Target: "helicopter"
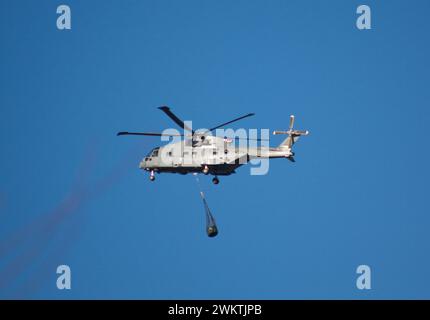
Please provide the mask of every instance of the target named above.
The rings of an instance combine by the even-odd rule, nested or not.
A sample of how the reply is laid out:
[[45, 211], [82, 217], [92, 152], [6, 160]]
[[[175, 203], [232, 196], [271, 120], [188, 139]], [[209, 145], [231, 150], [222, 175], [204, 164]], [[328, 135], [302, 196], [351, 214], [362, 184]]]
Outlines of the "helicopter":
[[309, 130], [293, 130], [295, 117], [291, 114], [288, 131], [273, 131], [274, 135], [284, 134], [288, 136], [278, 147], [258, 146], [253, 147], [241, 144], [236, 145], [235, 140], [247, 140], [266, 141], [270, 139], [239, 137], [229, 138], [225, 136], [213, 136], [212, 132], [232, 123], [256, 114], [250, 113], [221, 124], [206, 130], [194, 130], [175, 115], [167, 105], [159, 108], [182, 129], [185, 133], [162, 133], [118, 131], [117, 136], [131, 135], [168, 137], [178, 141], [173, 141], [166, 145], [153, 148], [140, 162], [139, 168], [149, 172], [150, 181], [155, 181], [155, 173], [177, 173], [182, 174], [195, 173], [201, 173], [214, 176], [212, 182], [217, 185], [220, 181], [218, 176], [227, 176], [236, 173], [236, 169], [253, 159], [260, 158], [268, 159], [277, 158], [285, 158], [295, 163], [292, 147], [299, 137], [309, 135]]

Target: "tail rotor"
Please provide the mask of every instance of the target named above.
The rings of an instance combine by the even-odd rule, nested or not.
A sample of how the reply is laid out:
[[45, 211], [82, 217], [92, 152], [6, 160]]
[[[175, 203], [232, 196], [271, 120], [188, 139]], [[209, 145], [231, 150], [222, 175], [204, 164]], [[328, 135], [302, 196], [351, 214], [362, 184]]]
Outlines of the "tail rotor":
[[291, 152], [291, 155], [287, 158], [290, 160], [294, 162], [294, 158], [293, 157], [294, 153], [291, 150], [294, 143], [298, 140], [300, 136], [305, 136], [309, 134], [309, 130], [294, 130], [293, 127], [294, 129], [295, 116], [291, 114], [290, 118], [288, 131], [274, 131], [273, 134], [275, 135], [284, 134], [289, 136], [279, 145], [279, 148], [288, 148]]

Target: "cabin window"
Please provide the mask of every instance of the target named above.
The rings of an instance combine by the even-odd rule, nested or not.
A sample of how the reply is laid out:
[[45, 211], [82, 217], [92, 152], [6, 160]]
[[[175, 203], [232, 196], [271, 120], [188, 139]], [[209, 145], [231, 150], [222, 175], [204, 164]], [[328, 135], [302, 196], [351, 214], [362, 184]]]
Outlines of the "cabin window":
[[153, 149], [148, 153], [147, 157], [158, 157], [159, 147]]

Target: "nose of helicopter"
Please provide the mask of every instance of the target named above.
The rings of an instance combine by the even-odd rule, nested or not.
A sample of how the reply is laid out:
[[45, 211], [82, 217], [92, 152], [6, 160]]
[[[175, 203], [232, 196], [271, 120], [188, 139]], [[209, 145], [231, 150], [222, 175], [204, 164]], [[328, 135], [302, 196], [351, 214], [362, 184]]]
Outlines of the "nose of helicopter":
[[144, 159], [143, 158], [139, 164], [139, 168], [141, 169], [145, 169], [146, 167], [146, 160]]

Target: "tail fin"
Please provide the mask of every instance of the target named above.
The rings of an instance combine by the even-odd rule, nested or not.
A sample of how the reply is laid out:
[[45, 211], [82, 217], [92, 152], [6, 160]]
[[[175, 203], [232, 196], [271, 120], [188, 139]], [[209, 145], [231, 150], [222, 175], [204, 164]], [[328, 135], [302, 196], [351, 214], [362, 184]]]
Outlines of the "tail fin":
[[294, 115], [291, 115], [290, 118], [289, 130], [287, 131], [274, 131], [273, 133], [274, 135], [281, 134], [285, 134], [289, 136], [279, 145], [280, 148], [284, 148], [286, 147], [291, 149], [294, 144], [299, 138], [301, 136], [305, 136], [309, 134], [309, 131], [297, 130], [293, 130], [294, 122], [295, 118]]

